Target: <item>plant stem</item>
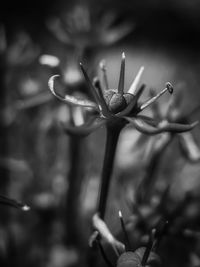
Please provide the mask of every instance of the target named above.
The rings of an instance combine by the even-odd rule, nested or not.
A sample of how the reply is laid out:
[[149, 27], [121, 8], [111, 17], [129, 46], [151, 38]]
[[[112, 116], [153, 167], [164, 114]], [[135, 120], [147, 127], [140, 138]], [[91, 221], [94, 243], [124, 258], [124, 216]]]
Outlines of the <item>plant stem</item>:
[[104, 158], [103, 167], [101, 177], [101, 182], [99, 194], [98, 207], [98, 211], [99, 215], [103, 220], [105, 216], [106, 207], [109, 189], [112, 173], [115, 155], [117, 145], [118, 141], [119, 135], [123, 126], [119, 125], [111, 125], [107, 124], [106, 148]]

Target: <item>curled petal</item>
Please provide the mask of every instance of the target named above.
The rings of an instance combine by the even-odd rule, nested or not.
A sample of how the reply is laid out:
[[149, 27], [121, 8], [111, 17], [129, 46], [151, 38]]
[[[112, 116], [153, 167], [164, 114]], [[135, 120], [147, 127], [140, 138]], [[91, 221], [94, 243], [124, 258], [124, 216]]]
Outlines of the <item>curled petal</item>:
[[17, 201], [4, 196], [0, 195], [0, 204], [2, 204], [6, 205], [20, 209], [24, 211], [26, 211], [30, 210], [30, 207], [22, 203]]
[[89, 100], [79, 99], [75, 98], [77, 97], [67, 95], [63, 96], [60, 95], [56, 93], [54, 84], [57, 77], [59, 77], [59, 75], [53, 75], [49, 80], [48, 84], [49, 88], [53, 95], [59, 99], [60, 100], [69, 104], [77, 106], [88, 107], [92, 108], [98, 111], [99, 110], [97, 105], [93, 102]]
[[63, 123], [61, 123], [62, 126], [66, 134], [73, 135], [82, 137], [86, 136], [90, 134], [94, 131], [96, 130], [105, 124], [107, 122], [103, 119], [97, 119], [91, 118], [88, 122], [83, 125], [79, 126], [66, 125]]
[[184, 133], [179, 136], [179, 140], [181, 149], [183, 153], [190, 161], [195, 162], [199, 160], [200, 160], [200, 150], [197, 144], [194, 139], [193, 135], [189, 132], [185, 133]]
[[138, 118], [134, 118], [124, 117], [126, 119], [131, 123], [132, 123], [137, 130], [145, 134], [154, 135], [154, 134], [158, 134], [164, 132], [179, 133], [189, 131], [194, 128], [197, 124], [199, 122], [195, 122], [191, 124], [186, 124], [170, 123], [166, 122], [168, 121], [163, 121], [163, 122], [158, 124], [157, 127], [155, 127], [149, 124], [142, 119]]

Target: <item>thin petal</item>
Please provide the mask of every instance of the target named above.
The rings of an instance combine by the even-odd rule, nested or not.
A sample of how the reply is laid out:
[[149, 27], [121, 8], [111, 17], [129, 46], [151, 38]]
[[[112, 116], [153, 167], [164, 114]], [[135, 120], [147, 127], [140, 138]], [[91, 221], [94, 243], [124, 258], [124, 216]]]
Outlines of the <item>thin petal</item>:
[[179, 140], [181, 148], [181, 149], [184, 154], [190, 161], [195, 162], [199, 160], [200, 160], [200, 150], [193, 136], [190, 132], [186, 132], [188, 133], [184, 133], [180, 135], [179, 136]]
[[107, 105], [103, 95], [102, 90], [99, 79], [96, 76], [93, 81], [94, 86], [97, 90], [99, 95], [99, 99], [101, 106], [103, 115], [106, 117], [108, 117], [108, 118], [113, 116], [113, 115], [110, 111]]
[[170, 83], [166, 83], [166, 87], [160, 92], [155, 96], [151, 98], [144, 103], [139, 107], [140, 112], [141, 111], [148, 107], [148, 106], [152, 104], [159, 98], [164, 94], [167, 92], [169, 92], [171, 95], [173, 92], [173, 88], [171, 84]]
[[71, 45], [72, 41], [72, 40], [66, 30], [66, 27], [64, 30], [64, 26], [62, 24], [60, 19], [56, 18], [51, 20], [50, 19], [47, 23], [47, 26], [52, 33], [54, 34], [57, 39], [63, 43], [68, 44], [66, 45]]
[[98, 38], [99, 43], [103, 44], [104, 45], [110, 45], [114, 43], [115, 43], [123, 38], [127, 35], [133, 30], [134, 26], [133, 24], [129, 23], [124, 23], [122, 24], [117, 26], [116, 28], [108, 30], [102, 31], [100, 35], [99, 36], [99, 40]]
[[106, 64], [105, 60], [101, 60], [101, 62], [99, 64], [101, 70], [103, 74], [103, 85], [104, 85], [106, 90], [110, 89], [109, 88], [108, 79], [107, 73]]
[[85, 69], [84, 68], [82, 63], [80, 63], [80, 67], [84, 77], [89, 88], [95, 100], [98, 105], [98, 108], [100, 112], [102, 108], [101, 105], [100, 101], [99, 96], [96, 91], [90, 79], [89, 78], [87, 73]]
[[185, 124], [169, 123], [165, 121], [164, 121], [156, 126], [158, 127], [155, 127], [147, 123], [142, 119], [137, 118], [133, 118], [125, 117], [130, 123], [132, 123], [137, 130], [145, 134], [154, 135], [154, 134], [158, 134], [164, 132], [179, 133], [189, 131], [196, 126], [198, 122], [194, 122], [193, 124]]
[[30, 210], [30, 207], [22, 203], [17, 201], [4, 196], [0, 195], [0, 204], [2, 204], [6, 205], [20, 209], [24, 211], [26, 211]]
[[22, 110], [36, 107], [42, 105], [51, 101], [52, 100], [52, 96], [48, 92], [42, 93], [41, 93], [27, 99], [22, 100], [18, 100], [14, 105], [17, 110]]
[[123, 51], [122, 55], [121, 64], [120, 74], [118, 88], [118, 93], [122, 95], [124, 91], [124, 86], [125, 70], [125, 54]]
[[128, 89], [128, 93], [135, 95], [136, 95], [137, 91], [137, 88], [141, 79], [142, 74], [144, 70], [144, 69], [143, 65], [139, 70], [134, 80], [131, 85], [129, 91]]
[[49, 80], [48, 84], [49, 88], [53, 95], [59, 99], [60, 100], [69, 104], [77, 106], [88, 107], [92, 108], [98, 111], [99, 110], [96, 104], [93, 102], [89, 100], [77, 99], [76, 97], [67, 95], [63, 96], [60, 95], [56, 93], [55, 88], [55, 84], [54, 86], [55, 80], [55, 79], [59, 77], [59, 75], [53, 75]]
[[[162, 119], [162, 114], [161, 112], [159, 103], [156, 101], [152, 104], [151, 110], [152, 108], [153, 117], [160, 120]], [[154, 89], [150, 89], [150, 96], [151, 98], [155, 96], [156, 96], [156, 91]]]
[[88, 135], [90, 134], [102, 126], [106, 123], [106, 120], [102, 119], [93, 119], [93, 118], [88, 121], [88, 122], [83, 125], [79, 126], [74, 126], [67, 124], [61, 123], [62, 126], [66, 134], [83, 137]]

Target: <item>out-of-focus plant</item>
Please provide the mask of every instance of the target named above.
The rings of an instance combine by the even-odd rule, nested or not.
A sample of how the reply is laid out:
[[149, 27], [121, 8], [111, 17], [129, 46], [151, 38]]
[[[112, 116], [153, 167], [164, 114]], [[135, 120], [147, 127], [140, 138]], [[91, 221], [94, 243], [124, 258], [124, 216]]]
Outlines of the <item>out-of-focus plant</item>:
[[160, 96], [167, 92], [173, 93], [173, 89], [170, 83], [167, 83], [165, 88], [159, 93], [142, 104], [138, 101], [144, 90], [145, 86], [138, 87], [141, 75], [143, 71], [143, 66], [139, 71], [130, 88], [127, 93], [124, 93], [125, 60], [125, 55], [123, 52], [122, 57], [121, 66], [118, 89], [115, 90], [104, 87], [104, 84], [107, 85], [107, 77], [105, 69], [105, 66], [102, 66], [103, 75], [104, 79], [103, 84], [104, 89], [102, 89], [99, 79], [97, 77], [92, 83], [87, 74], [82, 64], [80, 66], [87, 83], [95, 102], [87, 99], [78, 99], [73, 96], [67, 95], [62, 96], [55, 91], [55, 80], [59, 75], [55, 75], [49, 79], [49, 87], [52, 93], [59, 99], [71, 105], [79, 106], [91, 109], [96, 113], [85, 125], [78, 127], [65, 126], [66, 131], [69, 133], [79, 135], [86, 135], [90, 133], [103, 125], [106, 125], [107, 135], [106, 148], [101, 179], [101, 186], [99, 198], [98, 209], [101, 218], [104, 218], [109, 187], [113, 166], [115, 153], [119, 135], [122, 129], [128, 124], [133, 125], [138, 130], [143, 133], [152, 135], [167, 132], [178, 133], [188, 131], [195, 127], [196, 122], [192, 124], [170, 123], [163, 120], [159, 121], [153, 118], [138, 114], [156, 101]]
[[[93, 245], [93, 243], [96, 243], [100, 250], [101, 254], [108, 266], [116, 266], [120, 267], [129, 266], [160, 266], [161, 262], [159, 257], [156, 253], [157, 245], [158, 241], [160, 241], [163, 233], [157, 233], [156, 229], [151, 230], [148, 238], [144, 241], [137, 244], [137, 248], [134, 250], [131, 246], [129, 238], [127, 234], [124, 221], [122, 215], [121, 211], [119, 211], [119, 216], [122, 228], [122, 231], [125, 237], [125, 244], [116, 239], [112, 234], [104, 221], [100, 218], [98, 214], [94, 215], [92, 220], [94, 229], [99, 233], [99, 236], [93, 236], [90, 240], [90, 245]], [[115, 256], [115, 263], [111, 262], [109, 256], [104, 248], [106, 245], [108, 248], [108, 244], [112, 249]]]
[[77, 5], [66, 13], [64, 13], [59, 17], [51, 19], [47, 22], [48, 27], [61, 42], [78, 50], [80, 55], [85, 53], [85, 50], [90, 50], [95, 47], [111, 45], [115, 43], [120, 40], [128, 34], [133, 30], [133, 23], [125, 21], [118, 25], [114, 25], [117, 19], [117, 15], [112, 13], [107, 12], [100, 16], [94, 16], [93, 11], [86, 5]]
[[[136, 202], [140, 201], [144, 202], [148, 202], [155, 188], [156, 179], [157, 175], [157, 171], [160, 165], [160, 162], [163, 156], [165, 149], [168, 148], [174, 139], [178, 139], [179, 148], [183, 156], [192, 163], [199, 162], [200, 158], [200, 150], [192, 134], [193, 133], [189, 131], [177, 134], [172, 132], [167, 133], [163, 133], [157, 136], [151, 140], [147, 146], [146, 155], [145, 157], [149, 159], [149, 161], [145, 170], [145, 175], [136, 191]], [[195, 107], [190, 111], [186, 113], [181, 105], [183, 102], [183, 92], [179, 90], [172, 97], [165, 112], [165, 116], [161, 111], [161, 107], [156, 101], [152, 106], [153, 116], [159, 120], [161, 120], [172, 123], [189, 123], [193, 115], [199, 111], [199, 106]], [[151, 93], [152, 97], [157, 94], [152, 90]]]
[[[114, 26], [115, 21], [117, 17], [111, 13], [98, 17], [94, 15], [88, 5], [76, 5], [71, 8], [73, 9], [61, 13], [59, 17], [50, 19], [46, 24], [55, 37], [63, 44], [65, 44], [66, 52], [66, 57], [59, 59], [55, 56], [45, 55], [40, 56], [39, 60], [41, 64], [51, 67], [52, 72], [60, 74], [62, 78], [62, 82], [61, 86], [65, 94], [70, 94], [74, 97], [91, 97], [91, 92], [87, 90], [78, 62], [84, 58], [87, 61], [91, 71], [94, 70], [95, 57], [97, 48], [102, 48], [115, 43], [130, 33], [133, 28], [132, 23], [125, 22]], [[80, 246], [81, 231], [78, 225], [80, 209], [79, 197], [80, 195], [84, 173], [84, 162], [82, 158], [82, 154], [85, 141], [81, 137], [70, 134], [68, 127], [65, 127], [66, 122], [62, 124], [65, 131], [69, 135], [69, 147], [67, 147], [69, 153], [69, 172], [67, 173], [68, 189], [66, 195], [66, 233], [70, 242]], [[68, 126], [72, 128], [84, 124], [85, 120], [88, 121], [90, 111], [85, 112], [84, 107], [75, 107], [69, 106], [68, 109], [69, 117]], [[69, 218], [68, 214], [71, 214]]]

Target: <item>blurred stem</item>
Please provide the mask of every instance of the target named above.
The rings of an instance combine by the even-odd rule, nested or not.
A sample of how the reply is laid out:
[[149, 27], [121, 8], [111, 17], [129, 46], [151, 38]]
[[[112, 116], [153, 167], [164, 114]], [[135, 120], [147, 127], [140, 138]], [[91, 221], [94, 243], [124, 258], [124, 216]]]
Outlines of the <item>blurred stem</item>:
[[69, 136], [69, 149], [70, 153], [69, 157], [70, 161], [70, 168], [67, 179], [68, 179], [68, 189], [66, 199], [66, 204], [65, 219], [66, 227], [67, 243], [73, 245], [80, 246], [82, 243], [80, 239], [83, 234], [81, 230], [80, 223], [80, 197], [82, 184], [84, 173], [84, 158], [82, 155], [84, 145], [84, 141], [82, 137], [74, 136]]
[[172, 142], [174, 135], [170, 134], [167, 138], [163, 138], [160, 144], [156, 147], [156, 144], [155, 146], [148, 164], [146, 168], [144, 177], [139, 185], [139, 186], [136, 193], [136, 203], [142, 203], [149, 202], [152, 193], [157, 179], [157, 172], [159, 168], [162, 157], [166, 149], [171, 142]]
[[101, 218], [104, 219], [105, 215], [106, 208], [108, 195], [112, 173], [115, 155], [117, 145], [120, 132], [123, 127], [122, 125], [111, 125], [107, 124], [107, 125], [106, 148], [104, 158], [103, 167], [101, 177], [101, 181], [98, 206], [98, 212]]

